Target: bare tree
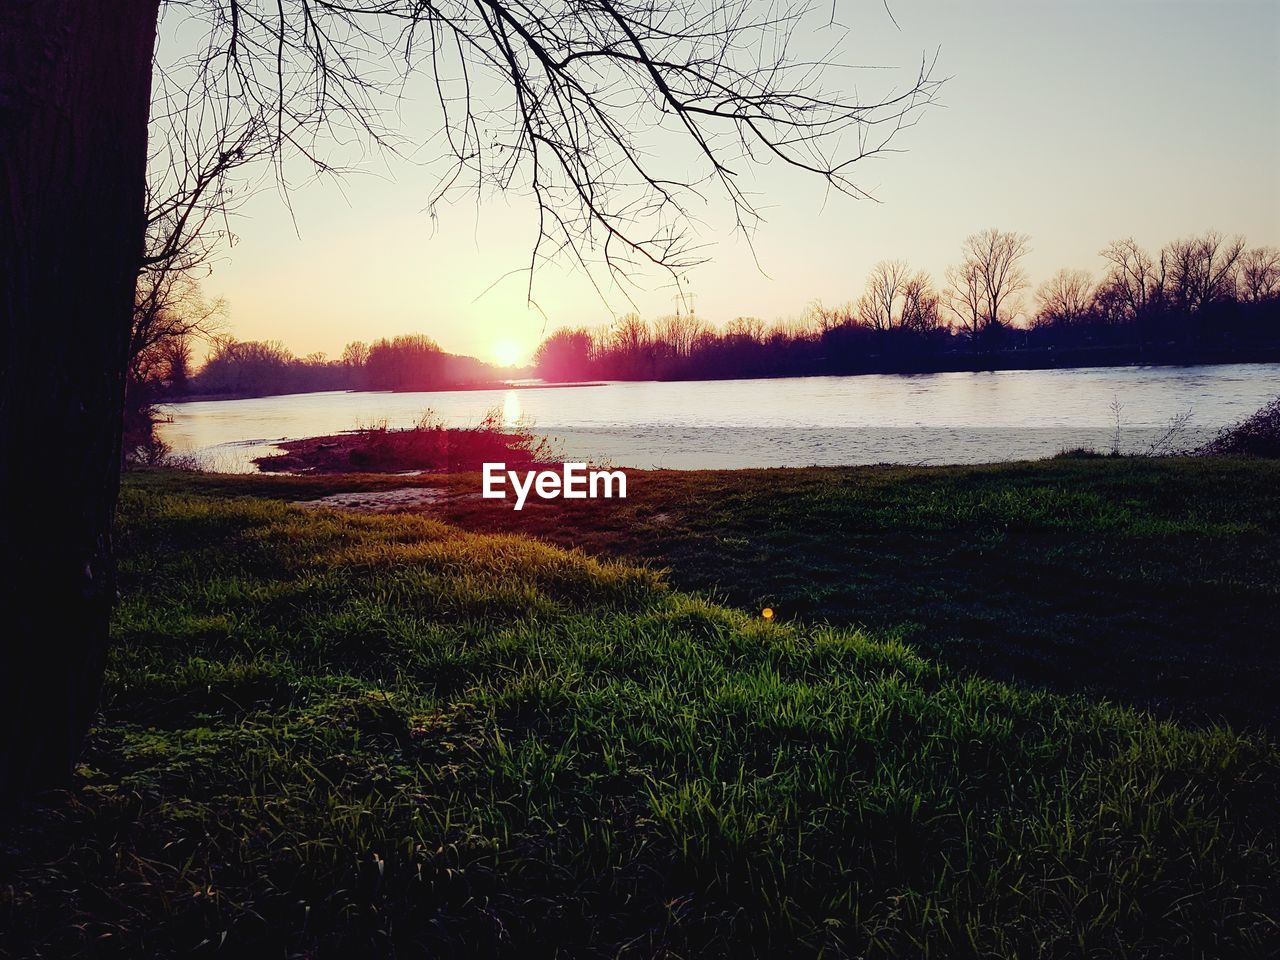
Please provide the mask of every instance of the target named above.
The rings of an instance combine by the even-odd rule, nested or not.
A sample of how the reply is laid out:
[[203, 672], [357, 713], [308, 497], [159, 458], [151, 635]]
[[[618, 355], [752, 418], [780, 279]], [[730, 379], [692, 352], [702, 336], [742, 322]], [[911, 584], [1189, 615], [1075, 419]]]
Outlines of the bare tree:
[[164, 344], [162, 356], [167, 369], [166, 375], [175, 393], [181, 394], [186, 392], [188, 383], [192, 374], [193, 348], [190, 340], [175, 340]]
[[976, 340], [984, 327], [984, 312], [983, 289], [980, 271], [976, 263], [966, 260], [960, 264], [949, 267], [945, 275], [947, 285], [942, 294], [942, 299], [951, 318], [951, 327]]
[[346, 367], [354, 369], [363, 368], [368, 361], [370, 351], [368, 344], [362, 341], [354, 341], [347, 344], [344, 348], [339, 361]]
[[178, 342], [189, 345], [192, 340], [216, 341], [224, 332], [226, 304], [220, 299], [211, 301], [204, 297], [198, 284], [183, 272], [153, 271], [140, 276], [136, 290], [129, 353], [130, 359], [129, 384], [147, 382], [146, 368]]
[[1086, 270], [1061, 269], [1041, 286], [1037, 292], [1039, 307], [1035, 318], [1037, 324], [1070, 324], [1079, 322], [1089, 316], [1093, 309], [1095, 289], [1092, 278]]
[[908, 277], [909, 267], [903, 260], [886, 260], [876, 264], [867, 278], [865, 290], [857, 305], [857, 313], [860, 320], [869, 328], [884, 332], [901, 325], [905, 283]]
[[790, 336], [799, 336], [807, 332], [821, 335], [837, 328], [848, 326], [856, 322], [857, 310], [855, 304], [849, 303], [827, 308], [820, 300], [814, 300], [806, 308], [803, 314], [789, 332]]
[[122, 444], [122, 456], [125, 462], [157, 463], [170, 451], [155, 433], [156, 424], [165, 420], [157, 405], [166, 395], [185, 392], [191, 372], [190, 368], [196, 341], [215, 343], [224, 334], [225, 304], [220, 300], [210, 301], [202, 295], [199, 285], [185, 273], [152, 269], [141, 274], [136, 287], [128, 353]]
[[1238, 266], [1246, 244], [1243, 237], [1226, 238], [1213, 230], [1202, 235], [1189, 237], [1169, 244], [1161, 256], [1168, 264], [1169, 290], [1175, 304], [1188, 314], [1194, 314], [1215, 302], [1233, 298], [1236, 294]]
[[708, 325], [693, 313], [683, 313], [670, 315], [659, 319], [654, 326], [654, 340], [670, 357], [680, 359], [690, 357], [695, 346], [709, 329]]
[[636, 313], [629, 313], [619, 318], [612, 327], [611, 338], [613, 348], [621, 353], [632, 355], [641, 353], [651, 346], [653, 337], [652, 332], [647, 322]]
[[176, 342], [200, 338], [210, 342], [221, 333], [225, 304], [206, 302], [199, 292], [199, 282], [208, 274], [219, 244], [232, 238], [227, 220], [237, 201], [233, 176], [273, 152], [273, 137], [262, 117], [242, 116], [221, 97], [213, 96], [198, 83], [192, 87], [188, 70], [175, 73], [158, 66], [155, 72], [150, 109], [150, 148], [147, 162], [145, 239], [138, 265], [130, 346], [131, 384], [136, 383], [140, 368], [149, 364], [139, 354], [182, 353]]
[[205, 271], [219, 244], [231, 236], [228, 217], [247, 188], [237, 194], [233, 176], [272, 154], [275, 147], [274, 136], [263, 118], [254, 115], [237, 119], [235, 109], [221, 97], [210, 97], [207, 88], [185, 86], [179, 78], [162, 69], [157, 69], [150, 113], [150, 151], [147, 164], [145, 242], [139, 270], [143, 277], [157, 272], [185, 274], [197, 280]]
[[1280, 249], [1272, 247], [1257, 247], [1246, 250], [1241, 256], [1239, 278], [1240, 293], [1244, 300], [1251, 303], [1259, 303], [1280, 295]]
[[943, 295], [956, 327], [977, 339], [1015, 321], [1020, 310], [1018, 296], [1028, 283], [1027, 275], [1020, 265], [1028, 250], [1029, 237], [1025, 234], [1001, 231], [994, 228], [968, 236], [964, 242], [962, 263], [947, 269], [948, 288]]
[[941, 326], [939, 295], [935, 292], [932, 280], [927, 273], [920, 271], [906, 279], [902, 286], [903, 300], [901, 323], [903, 328], [919, 333], [931, 333]]
[[940, 300], [927, 273], [920, 271], [913, 274], [905, 261], [894, 260], [877, 263], [869, 275], [864, 293], [857, 303], [857, 316], [861, 323], [870, 329], [886, 332], [896, 329], [907, 329], [917, 332], [930, 332], [940, 325], [939, 309]]
[[736, 317], [727, 323], [723, 329], [723, 336], [727, 338], [741, 338], [758, 342], [763, 342], [766, 335], [766, 325], [760, 317]]
[[[925, 61], [909, 83], [870, 102], [854, 102], [832, 85], [834, 60], [793, 53], [796, 34], [823, 17], [825, 8], [808, 0], [762, 8], [746, 0], [682, 0], [658, 8], [641, 0], [544, 0], [531, 4], [359, 0], [348, 4], [293, 0], [262, 9], [243, 0], [205, 0], [176, 8], [176, 14], [196, 21], [208, 40], [164, 74], [191, 91], [234, 156], [292, 148], [327, 173], [333, 166], [319, 147], [336, 132], [395, 147], [403, 139], [387, 127], [384, 96], [419, 71], [430, 77], [441, 122], [441, 143], [452, 162], [432, 203], [462, 188], [524, 189], [534, 197], [540, 213], [529, 265], [563, 256], [622, 278], [646, 264], [678, 273], [707, 256], [688, 229], [687, 204], [712, 187], [728, 200], [736, 225], [749, 230], [760, 218], [738, 177], [745, 165], [774, 160], [818, 176], [840, 193], [864, 196], [850, 176], [855, 160], [885, 152], [895, 133], [912, 122], [937, 89]], [[692, 161], [663, 166], [646, 147], [662, 131], [674, 132], [690, 144]]]
[[224, 334], [225, 304], [220, 300], [210, 301], [203, 296], [198, 283], [185, 272], [157, 269], [145, 271], [139, 277], [135, 291], [126, 376], [122, 456], [127, 461], [137, 459], [153, 463], [168, 450], [155, 434], [155, 425], [163, 419], [157, 411], [157, 405], [166, 392], [185, 392], [196, 340], [214, 344]]
[[151, 148], [147, 168], [145, 240], [137, 270], [126, 382], [123, 440], [123, 459], [154, 463], [168, 451], [155, 433], [157, 401], [163, 389], [185, 390], [195, 339], [213, 343], [223, 331], [225, 304], [207, 302], [199, 291], [199, 281], [208, 274], [218, 245], [231, 237], [226, 218], [233, 205], [232, 173], [270, 151], [270, 138], [261, 122], [253, 118], [233, 129], [227, 111], [219, 111], [219, 100], [208, 101], [162, 71], [156, 72], [151, 105]]
[[1110, 265], [1098, 293], [1119, 311], [1121, 320], [1131, 322], [1144, 322], [1164, 304], [1168, 281], [1168, 269], [1164, 255], [1156, 260], [1131, 237], [1110, 244], [1099, 253]]

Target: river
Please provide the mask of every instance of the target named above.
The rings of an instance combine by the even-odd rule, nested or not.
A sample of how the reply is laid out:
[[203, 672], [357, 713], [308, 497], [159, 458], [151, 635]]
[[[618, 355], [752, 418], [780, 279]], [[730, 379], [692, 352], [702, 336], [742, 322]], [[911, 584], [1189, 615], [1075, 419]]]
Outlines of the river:
[[1074, 447], [1133, 452], [1190, 447], [1252, 413], [1280, 392], [1280, 364], [1234, 364], [1184, 367], [1135, 367], [680, 382], [617, 382], [549, 388], [532, 385], [493, 390], [422, 392], [333, 392], [171, 404], [163, 408], [173, 421], [161, 425], [161, 436], [178, 454], [189, 454], [208, 470], [252, 471], [252, 458], [274, 450], [276, 441], [335, 433], [384, 421], [391, 427], [411, 425], [428, 409], [452, 426], [475, 425], [488, 411], [498, 410], [506, 423], [525, 422], [536, 432], [553, 438], [567, 458], [637, 468], [680, 469], [890, 463], [933, 464], [991, 462], [1040, 458]]

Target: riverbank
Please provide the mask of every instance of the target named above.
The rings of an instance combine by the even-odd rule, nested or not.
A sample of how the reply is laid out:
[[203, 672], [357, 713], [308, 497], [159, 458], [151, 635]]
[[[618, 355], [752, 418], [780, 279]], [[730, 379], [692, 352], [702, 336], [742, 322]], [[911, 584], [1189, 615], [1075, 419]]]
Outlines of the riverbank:
[[[533, 525], [517, 535], [471, 532], [432, 516], [296, 509], [281, 500], [405, 486], [403, 477], [234, 477], [145, 472], [127, 478], [120, 514], [121, 592], [103, 709], [75, 786], [17, 824], [0, 853], [0, 909], [17, 953], [176, 957], [218, 949], [239, 955], [746, 956], [1273, 956], [1276, 946], [1280, 758], [1272, 736], [1158, 722], [1147, 715], [939, 664], [923, 651], [970, 640], [927, 614], [950, 608], [955, 623], [995, 624], [1033, 650], [1038, 621], [1124, 672], [1135, 649], [1117, 642], [1188, 590], [1259, 664], [1274, 656], [1263, 615], [1276, 605], [1276, 465], [1241, 461], [1102, 461], [941, 470], [817, 470], [636, 476], [635, 493], [610, 516], [523, 511]], [[836, 609], [850, 597], [866, 627], [819, 626], [802, 598]], [[601, 555], [649, 549], [673, 566], [669, 576]], [[701, 576], [728, 605], [683, 591]], [[1189, 667], [1178, 647], [1165, 648], [1159, 670]], [[1111, 585], [1099, 604], [1077, 602], [1093, 582]], [[1206, 682], [1192, 668], [1184, 694]], [[570, 552], [540, 540], [577, 540]], [[1045, 606], [1065, 590], [1060, 615]]]

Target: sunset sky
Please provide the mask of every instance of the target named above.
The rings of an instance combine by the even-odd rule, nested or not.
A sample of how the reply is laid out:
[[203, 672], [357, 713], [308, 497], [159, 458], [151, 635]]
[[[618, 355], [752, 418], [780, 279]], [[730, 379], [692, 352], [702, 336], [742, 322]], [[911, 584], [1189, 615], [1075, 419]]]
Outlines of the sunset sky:
[[[937, 104], [895, 143], [906, 153], [861, 162], [854, 178], [878, 203], [825, 195], [820, 184], [796, 172], [767, 167], [751, 179], [768, 217], [754, 238], [760, 266], [713, 206], [701, 236], [715, 244], [712, 261], [689, 278], [699, 315], [717, 324], [744, 314], [771, 319], [799, 315], [810, 300], [838, 303], [858, 296], [868, 269], [881, 258], [904, 258], [940, 278], [966, 234], [991, 226], [1027, 232], [1032, 238], [1027, 267], [1037, 282], [1062, 266], [1100, 271], [1099, 248], [1127, 234], [1150, 246], [1207, 228], [1246, 235], [1252, 244], [1280, 245], [1280, 2], [892, 2], [898, 29], [877, 0], [837, 3], [837, 15], [847, 28], [844, 61], [904, 69], [856, 74], [859, 91], [867, 98], [908, 82], [922, 56], [938, 52], [938, 75], [948, 77]], [[443, 208], [434, 224], [425, 210], [438, 169], [374, 160], [360, 174], [295, 188], [289, 210], [270, 186], [245, 203], [233, 224], [239, 240], [217, 264], [205, 290], [228, 300], [232, 332], [241, 339], [279, 339], [299, 354], [322, 350], [335, 357], [347, 341], [408, 332], [428, 333], [450, 351], [501, 361], [526, 360], [544, 331], [544, 317], [526, 304], [526, 276], [501, 277], [526, 265], [532, 238], [532, 205], [519, 195]], [[536, 275], [533, 288], [548, 325], [600, 325], [630, 307], [620, 295], [605, 305], [582, 276], [550, 267]], [[636, 304], [649, 318], [672, 310], [674, 293], [656, 276]], [[407, 132], [431, 116], [411, 103], [402, 110]]]

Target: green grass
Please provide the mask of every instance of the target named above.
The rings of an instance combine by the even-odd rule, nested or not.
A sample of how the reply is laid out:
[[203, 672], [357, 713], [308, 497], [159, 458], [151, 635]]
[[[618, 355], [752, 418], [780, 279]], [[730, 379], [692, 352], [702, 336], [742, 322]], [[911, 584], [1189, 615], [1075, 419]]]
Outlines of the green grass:
[[[881, 634], [805, 621], [774, 623], [678, 590], [656, 572], [519, 537], [472, 533], [418, 516], [359, 516], [297, 510], [268, 499], [213, 497], [247, 481], [146, 476], [126, 486], [121, 515], [122, 593], [103, 709], [75, 786], [18, 824], [0, 859], [0, 947], [20, 956], [473, 956], [1269, 957], [1278, 950], [1280, 753], [1268, 737], [1163, 723], [1141, 713], [956, 672]], [[966, 473], [897, 474], [915, 487], [908, 530], [984, 529], [1003, 516], [1029, 527], [1091, 531], [1104, 522], [1136, 543], [1167, 536], [1241, 541], [1268, 518], [1171, 506], [1163, 517], [1070, 494], [984, 492]], [[841, 475], [802, 471], [788, 480], [814, 489], [783, 509], [814, 523]], [[901, 515], [888, 473], [858, 510], [891, 526]], [[710, 527], [679, 541], [697, 558], [718, 519], [689, 512], [654, 524]], [[726, 544], [727, 569], [757, 570], [748, 529], [746, 548]], [[969, 497], [926, 496], [930, 483], [974, 485]], [[747, 495], [722, 507], [730, 522], [760, 506]], [[308, 484], [284, 478], [273, 490], [292, 496]]]
[[477, 531], [519, 533], [668, 571], [671, 584], [745, 610], [774, 607], [782, 618], [862, 628], [877, 638], [903, 639], [919, 652], [966, 673], [1113, 700], [1191, 723], [1226, 721], [1239, 728], [1280, 731], [1280, 629], [1280, 462], [1219, 459], [1145, 460], [1124, 458], [919, 469], [902, 467], [632, 473], [627, 501], [529, 503], [519, 514], [502, 502], [478, 500], [479, 476], [281, 478], [140, 476], [137, 481], [159, 491], [194, 483], [207, 492], [306, 499], [340, 490], [446, 484], [463, 495], [438, 512], [451, 523]]

